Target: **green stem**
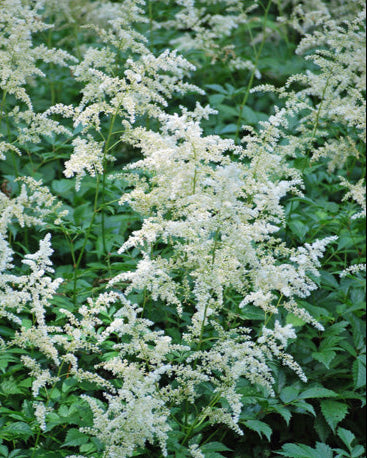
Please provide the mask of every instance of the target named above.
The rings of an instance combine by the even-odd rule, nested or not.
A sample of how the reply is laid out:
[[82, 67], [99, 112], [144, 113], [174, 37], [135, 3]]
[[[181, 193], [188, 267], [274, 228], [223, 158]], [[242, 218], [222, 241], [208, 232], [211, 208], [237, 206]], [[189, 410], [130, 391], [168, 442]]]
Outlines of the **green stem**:
[[3, 111], [5, 110], [5, 106], [7, 94], [6, 90], [5, 92], [4, 90], [0, 106], [0, 127], [4, 116], [3, 115]]
[[148, 0], [148, 5], [149, 23], [149, 38], [150, 50], [152, 53], [153, 49], [153, 13], [152, 0]]
[[243, 110], [247, 103], [254, 81], [257, 69], [262, 52], [267, 38], [266, 33], [266, 26], [272, 1], [273, 0], [269, 0], [267, 7], [266, 6], [263, 22], [263, 38], [255, 58], [254, 67], [251, 73], [249, 82], [243, 99], [240, 108], [240, 114], [237, 123], [237, 128], [235, 138], [235, 142], [237, 142], [239, 138], [243, 116]]
[[[51, 96], [51, 104], [52, 106], [55, 105], [56, 101], [56, 96], [55, 85], [53, 79], [51, 79], [53, 78], [49, 79], [50, 88]], [[52, 49], [52, 30], [50, 29], [48, 34], [47, 43], [49, 49]], [[52, 71], [55, 67], [53, 63], [50, 63], [50, 67]]]
[[315, 123], [311, 139], [311, 146], [313, 142], [314, 141], [319, 124], [321, 113], [321, 112], [325, 98], [326, 93], [332, 74], [330, 74], [327, 80], [324, 88], [323, 91], [320, 104], [318, 109]]
[[[209, 305], [208, 301], [205, 306], [203, 318], [200, 332], [199, 341], [199, 352], [200, 350], [203, 342], [203, 338], [205, 326]], [[219, 241], [220, 227], [218, 227], [214, 236], [214, 244], [212, 258], [211, 263], [211, 267], [213, 268], [216, 258], [216, 253], [219, 245]]]
[[[36, 438], [35, 443], [31, 457], [31, 458], [35, 458], [36, 455], [35, 455], [40, 439], [42, 432], [41, 428], [39, 428]], [[46, 405], [48, 406], [49, 402], [50, 402], [51, 398], [56, 386], [58, 380], [54, 383], [49, 396], [48, 397]], [[62, 361], [59, 368], [56, 378], [59, 379], [64, 363], [64, 361]]]
[[109, 150], [109, 146], [113, 133], [113, 129], [119, 110], [120, 106], [118, 106], [110, 121], [109, 129], [108, 133], [107, 138], [104, 145], [102, 165], [103, 169], [102, 182], [102, 201], [101, 218], [101, 222], [102, 240], [104, 253], [106, 257], [109, 270], [110, 274], [111, 272], [110, 257], [107, 251], [106, 235], [105, 224], [105, 214], [104, 209], [106, 202], [105, 193], [106, 195], [106, 178], [107, 154]]
[[81, 262], [92, 230], [98, 209], [98, 202], [100, 187], [100, 182], [101, 180], [99, 175], [97, 175], [97, 181], [95, 197], [94, 202], [93, 214], [88, 228], [86, 234], [83, 245], [80, 252], [76, 262], [74, 266], [74, 270], [73, 283], [74, 283], [73, 290], [73, 300], [74, 306], [76, 306], [77, 300], [77, 284], [79, 268]]
[[[204, 415], [201, 419], [196, 418], [192, 425], [190, 427], [187, 433], [182, 442], [182, 445], [186, 445], [185, 444], [190, 438], [192, 434], [195, 430], [197, 428], [206, 420], [207, 416], [208, 415]], [[214, 407], [221, 397], [221, 396], [220, 392], [219, 394], [217, 393], [208, 406], [209, 408]]]

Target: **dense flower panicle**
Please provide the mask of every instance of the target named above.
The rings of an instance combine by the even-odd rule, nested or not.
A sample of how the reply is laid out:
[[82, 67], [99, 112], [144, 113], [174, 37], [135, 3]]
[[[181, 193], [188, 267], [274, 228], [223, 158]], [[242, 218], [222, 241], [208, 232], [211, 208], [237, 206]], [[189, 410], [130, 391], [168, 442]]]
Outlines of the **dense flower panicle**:
[[58, 49], [47, 49], [44, 45], [34, 46], [32, 40], [32, 34], [46, 30], [53, 26], [45, 24], [41, 21], [38, 12], [43, 5], [43, 1], [38, 1], [31, 7], [21, 0], [3, 0], [0, 5], [0, 29], [1, 33], [0, 38], [0, 87], [3, 92], [14, 95], [19, 100], [27, 105], [30, 110], [32, 110], [32, 103], [26, 91], [25, 86], [28, 79], [35, 76], [44, 76], [42, 72], [37, 65], [37, 60], [42, 60], [47, 63], [54, 63], [64, 65], [70, 59], [70, 55]]
[[360, 0], [353, 0], [347, 2], [343, 0], [328, 0], [327, 2], [320, 0], [305, 0], [301, 1], [295, 0], [283, 0], [277, 5], [280, 5], [280, 12], [290, 7], [293, 9], [289, 16], [282, 16], [278, 18], [278, 21], [289, 25], [302, 35], [304, 35], [317, 28], [318, 28], [331, 19], [342, 20], [348, 20], [355, 17], [360, 11], [361, 4]]
[[[112, 127], [116, 120], [127, 130], [136, 123], [137, 118], [145, 116], [156, 118], [163, 116], [167, 101], [174, 93], [201, 92], [196, 86], [184, 82], [185, 77], [196, 68], [175, 51], [166, 50], [157, 57], [150, 52], [146, 46], [144, 37], [130, 29], [124, 17], [109, 21], [109, 29], [93, 28], [105, 46], [101, 49], [90, 48], [86, 50], [80, 63], [72, 68], [75, 79], [83, 84], [82, 97], [79, 106], [75, 107], [58, 104], [50, 108], [44, 115], [49, 120], [54, 114], [73, 119], [74, 127], [83, 126], [83, 137], [79, 136], [73, 142], [74, 152], [65, 165], [65, 176], [69, 178], [73, 176], [77, 176], [77, 188], [86, 172], [93, 176], [102, 174], [105, 162], [113, 159], [106, 147], [110, 137], [101, 142], [91, 136], [101, 137], [101, 120], [108, 115]], [[121, 62], [120, 54], [128, 50], [130, 56]]]
[[131, 26], [137, 22], [146, 22], [143, 8], [145, 4], [145, 0], [123, 0], [117, 3], [106, 0], [98, 0], [93, 2], [86, 0], [63, 0], [61, 4], [56, 0], [48, 0], [45, 2], [43, 14], [46, 18], [51, 17], [58, 27], [66, 23], [73, 25], [87, 25], [92, 24], [107, 28], [110, 20], [119, 17], [127, 26]]
[[0, 314], [17, 325], [22, 325], [22, 321], [17, 316], [23, 311], [27, 311], [34, 315], [35, 325], [31, 327], [21, 327], [14, 340], [14, 343], [22, 347], [32, 344], [39, 349], [57, 364], [59, 362], [57, 349], [53, 340], [50, 334], [53, 330], [48, 325], [46, 319], [46, 309], [49, 305], [49, 300], [53, 298], [63, 279], [53, 280], [48, 274], [53, 273], [52, 264], [49, 258], [53, 251], [50, 246], [50, 233], [40, 243], [40, 248], [38, 252], [26, 255], [22, 262], [30, 267], [31, 273], [18, 276], [17, 275], [5, 272], [0, 272], [0, 301], [1, 307]]
[[0, 235], [5, 236], [9, 225], [15, 221], [22, 227], [37, 225], [43, 225], [47, 216], [58, 215], [55, 219], [56, 224], [60, 223], [61, 219], [68, 212], [64, 211], [60, 212], [59, 210], [61, 203], [56, 201], [56, 197], [51, 194], [47, 187], [43, 186], [41, 182], [38, 182], [32, 178], [28, 177], [17, 179], [21, 185], [21, 189], [19, 195], [15, 197], [9, 196], [0, 190]]
[[65, 164], [65, 169], [64, 173], [67, 178], [70, 178], [77, 174], [77, 189], [80, 189], [80, 182], [83, 176], [88, 172], [90, 176], [94, 177], [97, 174], [103, 174], [104, 163], [103, 142], [96, 142], [90, 135], [87, 139], [77, 138], [73, 141], [74, 152], [70, 159]]
[[[175, 305], [182, 311], [179, 297], [182, 286], [174, 281], [175, 273], [184, 270], [187, 282], [192, 287], [188, 293], [194, 301], [197, 311], [193, 318], [192, 333], [198, 337], [203, 321], [221, 312], [224, 301], [224, 292], [229, 286], [245, 297], [241, 306], [252, 303], [272, 313], [277, 312], [273, 305], [277, 292], [287, 297], [306, 297], [317, 286], [308, 278], [307, 273], [316, 274], [325, 246], [335, 239], [331, 238], [294, 251], [288, 249], [276, 239], [275, 234], [283, 220], [280, 200], [301, 182], [298, 178], [275, 181], [273, 173], [283, 171], [282, 158], [270, 152], [265, 153], [269, 160], [255, 163], [258, 158], [254, 157], [251, 166], [230, 159], [229, 150], [237, 156], [246, 155], [252, 157], [251, 150], [247, 153], [230, 141], [213, 136], [203, 137], [198, 118], [209, 113], [199, 106], [194, 114], [185, 112], [180, 116], [162, 116], [162, 133], [152, 132], [142, 128], [132, 129], [124, 135], [136, 147], [140, 147], [145, 157], [126, 169], [142, 169], [150, 175], [150, 187], [145, 179], [138, 183], [134, 183], [134, 189], [122, 198], [121, 203], [129, 202], [135, 210], [147, 216], [141, 230], [134, 232], [121, 249], [121, 253], [133, 247], [140, 247], [144, 254], [135, 272], [124, 273], [113, 279], [110, 285], [130, 280], [131, 284], [127, 291], [149, 289], [154, 300], [161, 299]], [[154, 254], [155, 243], [164, 243], [173, 247], [175, 255], [168, 260]], [[277, 262], [278, 256], [290, 258], [288, 262]], [[293, 175], [285, 170], [282, 174]]]
[[[179, 314], [190, 312], [191, 321], [184, 338], [191, 348], [192, 354], [182, 366], [172, 366], [169, 372], [178, 385], [175, 389], [166, 386], [160, 394], [178, 404], [186, 397], [193, 403], [200, 395], [199, 385], [203, 382], [211, 383], [218, 396], [227, 400], [229, 408], [203, 409], [200, 415], [213, 424], [223, 423], [241, 435], [238, 423], [242, 407], [241, 400], [235, 389], [241, 377], [273, 394], [273, 377], [267, 362], [269, 358], [277, 358], [306, 381], [306, 377], [301, 368], [285, 350], [288, 338], [296, 337], [293, 328], [289, 325], [282, 328], [278, 321], [274, 331], [264, 328], [262, 336], [257, 342], [251, 340], [248, 330], [238, 327], [235, 334], [222, 330], [218, 322], [226, 304], [226, 291], [231, 288], [244, 297], [240, 307], [246, 307], [250, 303], [261, 308], [267, 313], [278, 313], [279, 296], [287, 299], [289, 305], [285, 309], [304, 317], [305, 321], [323, 329], [306, 311], [297, 307], [295, 297], [307, 297], [316, 287], [309, 274], [318, 275], [319, 260], [328, 244], [334, 241], [333, 237], [296, 249], [288, 249], [275, 235], [284, 221], [281, 199], [302, 183], [295, 171], [285, 169], [284, 162], [287, 152], [280, 154], [270, 147], [262, 153], [261, 162], [256, 154], [267, 135], [277, 141], [277, 123], [275, 119], [265, 125], [263, 133], [248, 140], [248, 150], [215, 136], [204, 137], [199, 121], [213, 112], [198, 105], [193, 113], [184, 110], [181, 115], [161, 115], [162, 128], [158, 133], [144, 128], [129, 126], [122, 137], [143, 152], [143, 159], [126, 167], [126, 180], [130, 177], [134, 187], [130, 193], [123, 196], [120, 203], [128, 202], [134, 209], [145, 216], [141, 229], [134, 232], [121, 249], [120, 253], [137, 247], [143, 253], [135, 271], [121, 273], [110, 282], [110, 286], [131, 282], [125, 293], [148, 290], [153, 301], [176, 305]], [[207, 350], [200, 349], [204, 330], [215, 328], [219, 334], [217, 343]], [[169, 246], [173, 254], [161, 256], [155, 249], [156, 244]], [[139, 181], [134, 174], [137, 169], [145, 173]], [[231, 159], [231, 155], [236, 158], [247, 157], [247, 163]], [[199, 342], [199, 350], [193, 350]]]
[[89, 404], [93, 413], [93, 428], [83, 428], [82, 430], [96, 436], [106, 444], [106, 456], [112, 457], [116, 456], [125, 457], [132, 456], [137, 447], [144, 447], [148, 441], [153, 444], [157, 441], [161, 444], [163, 455], [167, 456], [165, 445], [168, 437], [167, 433], [170, 429], [167, 419], [169, 415], [169, 411], [160, 398], [157, 384], [164, 372], [162, 368], [147, 375], [132, 363], [126, 362], [124, 366], [120, 368], [119, 377], [126, 381], [116, 395], [106, 395], [108, 406], [107, 410], [99, 406], [96, 400], [88, 396], [82, 396]]
[[[155, 29], [164, 28], [180, 32], [181, 36], [172, 40], [171, 45], [181, 51], [201, 50], [210, 58], [213, 64], [219, 60], [226, 62], [231, 69], [252, 70], [256, 70], [256, 76], [261, 76], [251, 60], [239, 57], [236, 53], [236, 49], [234, 45], [223, 44], [224, 39], [228, 44], [228, 37], [232, 36], [239, 26], [249, 23], [249, 14], [258, 8], [258, 2], [256, 1], [250, 6], [245, 8], [242, 1], [237, 0], [176, 0], [174, 3], [180, 8], [173, 18], [163, 22], [155, 22]], [[217, 12], [213, 13], [213, 7]]]
[[349, 199], [354, 201], [361, 207], [361, 211], [357, 213], [352, 216], [353, 219], [366, 218], [366, 192], [365, 179], [361, 179], [358, 183], [354, 184], [348, 182], [345, 178], [341, 177], [341, 183], [348, 191], [344, 197], [344, 201]]
[[[27, 89], [28, 82], [38, 77], [45, 77], [44, 73], [39, 66], [39, 62], [56, 64], [62, 66], [68, 66], [71, 61], [76, 60], [70, 54], [60, 49], [48, 48], [45, 44], [35, 45], [33, 41], [33, 36], [54, 27], [42, 21], [40, 13], [45, 4], [45, 0], [40, 0], [36, 2], [28, 2], [24, 0], [5, 0], [0, 3], [0, 90], [2, 94], [2, 101], [0, 105], [0, 123], [5, 116], [13, 120], [19, 131], [18, 143], [33, 142], [40, 142], [40, 135], [49, 135], [53, 132], [57, 134], [68, 132], [65, 128], [57, 123], [47, 119], [43, 116], [34, 112], [32, 101]], [[20, 150], [8, 142], [4, 143], [0, 132], [0, 158], [4, 158], [2, 153], [13, 150], [20, 154]], [[6, 101], [9, 96], [14, 96], [18, 103], [15, 107], [7, 108]]]

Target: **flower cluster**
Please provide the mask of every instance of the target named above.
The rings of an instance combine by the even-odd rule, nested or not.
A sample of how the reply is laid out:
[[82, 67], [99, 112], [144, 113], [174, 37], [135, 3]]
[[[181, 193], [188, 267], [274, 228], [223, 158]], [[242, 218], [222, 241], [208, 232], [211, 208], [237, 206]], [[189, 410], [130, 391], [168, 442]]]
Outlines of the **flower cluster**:
[[[39, 62], [67, 66], [69, 61], [73, 59], [71, 55], [61, 49], [49, 48], [44, 44], [35, 45], [33, 41], [34, 36], [53, 27], [43, 22], [39, 14], [45, 4], [44, 0], [33, 2], [27, 2], [20, 0], [6, 0], [1, 2], [0, 7], [0, 89], [2, 96], [2, 100], [0, 104], [0, 122], [4, 119], [12, 119], [22, 134], [17, 140], [20, 144], [29, 141], [40, 141], [39, 134], [48, 135], [53, 132], [58, 133], [65, 133], [65, 128], [57, 123], [53, 122], [34, 112], [31, 97], [26, 88], [30, 81], [45, 76], [44, 72], [40, 69]], [[11, 142], [3, 141], [0, 133], [0, 157], [8, 151], [19, 151]], [[17, 99], [18, 105], [6, 107], [10, 95]]]
[[232, 36], [240, 26], [249, 25], [251, 18], [250, 13], [258, 8], [258, 2], [256, 1], [250, 6], [246, 8], [242, 2], [238, 0], [178, 0], [174, 2], [180, 7], [178, 11], [173, 18], [163, 22], [155, 22], [156, 29], [164, 28], [180, 32], [181, 36], [172, 40], [171, 45], [183, 52], [188, 51], [197, 50], [204, 51], [208, 58], [211, 59], [212, 64], [219, 60], [225, 62], [232, 69], [250, 70], [251, 71], [256, 70], [258, 77], [261, 77], [252, 60], [239, 57], [235, 45], [222, 45], [225, 40]]

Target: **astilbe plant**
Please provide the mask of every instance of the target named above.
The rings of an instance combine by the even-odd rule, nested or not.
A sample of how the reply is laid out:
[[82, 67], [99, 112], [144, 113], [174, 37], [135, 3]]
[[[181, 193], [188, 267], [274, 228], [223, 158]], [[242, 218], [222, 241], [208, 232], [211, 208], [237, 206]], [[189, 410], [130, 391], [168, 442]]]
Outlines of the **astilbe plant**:
[[[157, 445], [166, 456], [179, 446], [195, 457], [205, 456], [200, 447], [203, 428], [223, 426], [242, 436], [243, 387], [253, 386], [268, 399], [275, 395], [276, 366], [280, 363], [295, 372], [304, 383], [308, 376], [286, 348], [298, 335], [286, 318], [295, 315], [321, 332], [324, 327], [298, 303], [315, 291], [320, 261], [333, 236], [292, 248], [280, 236], [286, 222], [284, 199], [291, 194], [302, 195], [302, 174], [288, 163], [310, 147], [316, 160], [325, 150], [314, 147], [316, 136], [335, 146], [335, 139], [324, 136], [323, 123], [337, 120], [353, 131], [355, 141], [361, 141], [361, 62], [354, 61], [361, 48], [360, 18], [344, 26], [328, 21], [328, 45], [334, 49], [342, 36], [347, 35], [336, 57], [323, 50], [314, 59], [322, 71], [290, 79], [289, 85], [299, 81], [307, 87], [299, 92], [279, 91], [286, 99], [285, 106], [242, 138], [242, 144], [214, 135], [206, 136], [201, 124], [216, 112], [197, 103], [195, 109], [168, 110], [172, 94], [199, 91], [184, 80], [195, 67], [175, 52], [166, 51], [156, 57], [150, 50], [148, 41], [135, 27], [145, 23], [144, 2], [128, 0], [118, 5], [106, 2], [70, 4], [66, 3], [65, 14], [72, 22], [74, 6], [93, 15], [104, 4], [107, 12], [128, 12], [108, 21], [105, 28], [94, 25], [89, 27], [99, 38], [100, 45], [80, 48], [80, 61], [70, 68], [77, 83], [82, 86], [79, 105], [56, 104], [43, 113], [35, 113], [25, 86], [29, 78], [42, 75], [36, 64], [38, 59], [64, 65], [73, 59], [65, 52], [33, 46], [32, 33], [48, 29], [37, 14], [46, 4], [20, 1], [0, 3], [0, 51], [5, 59], [0, 68], [3, 99], [0, 117], [21, 126], [14, 142], [1, 141], [0, 157], [21, 152], [25, 143], [38, 143], [46, 132], [70, 136], [70, 130], [54, 117], [71, 118], [74, 128], [71, 155], [65, 162], [64, 177], [75, 178], [78, 193], [86, 175], [97, 178], [93, 212], [78, 259], [74, 254], [73, 292], [66, 307], [54, 308], [62, 280], [53, 278], [51, 234], [42, 237], [37, 251], [18, 256], [9, 241], [13, 227], [28, 228], [56, 227], [65, 217], [49, 190], [31, 178], [23, 178], [18, 196], [0, 192], [0, 315], [12, 331], [1, 343], [1, 350], [20, 349], [22, 363], [31, 378], [32, 406], [37, 432], [32, 456], [57, 422], [61, 399], [54, 395], [58, 388], [77, 381], [80, 406], [89, 408], [90, 420], [78, 425], [81, 436], [94, 437], [98, 456], [124, 458]], [[111, 162], [120, 160], [120, 148], [139, 150], [140, 160], [129, 164], [111, 177], [129, 190], [121, 196], [120, 205], [131, 208], [143, 218], [141, 228], [133, 231], [119, 251], [120, 257], [132, 252], [138, 264], [111, 277], [103, 291], [79, 302], [76, 287], [81, 264], [94, 224], [101, 223], [101, 238], [106, 237], [104, 208], [107, 174]], [[177, 325], [176, 333], [168, 332], [159, 316], [169, 312]], [[360, 184], [347, 186], [351, 197], [364, 206]], [[20, 104], [5, 112], [7, 94], [14, 95]], [[255, 311], [262, 323], [256, 326], [247, 317], [247, 311]], [[298, 132], [292, 135], [293, 118], [300, 119]], [[321, 103], [313, 110], [309, 97], [318, 97]], [[158, 311], [155, 322], [147, 318], [148, 310]], [[334, 68], [345, 70], [345, 86]], [[356, 84], [358, 90], [346, 96], [345, 89]], [[314, 38], [306, 37], [300, 49], [313, 43]], [[224, 27], [223, 18], [213, 18], [213, 24]], [[333, 94], [343, 106], [343, 111], [334, 103]], [[224, 36], [228, 31], [220, 28], [216, 32]], [[9, 46], [13, 38], [20, 46]], [[228, 2], [236, 9], [239, 2]]]
[[[340, 176], [340, 184], [345, 190], [345, 200], [350, 199], [355, 201], [360, 208], [351, 219], [365, 218], [366, 201], [365, 176], [353, 177], [354, 182], [350, 181], [350, 167], [359, 162], [362, 166], [361, 170], [365, 169], [366, 125], [365, 117], [366, 103], [366, 60], [365, 47], [366, 43], [365, 6], [361, 3], [353, 2], [346, 13], [346, 18], [341, 16], [332, 17], [331, 13], [321, 21], [321, 28], [304, 36], [297, 50], [299, 54], [307, 54], [306, 59], [315, 64], [315, 70], [302, 74], [292, 76], [284, 87], [278, 90], [264, 86], [259, 86], [256, 91], [264, 89], [278, 92], [280, 96], [286, 100], [285, 108], [276, 112], [277, 124], [281, 125], [284, 119], [290, 117], [297, 119], [295, 135], [287, 131], [280, 133], [279, 138], [288, 137], [285, 149], [296, 157], [304, 156], [311, 158], [312, 162], [320, 161], [323, 157], [327, 159], [327, 169], [330, 174], [337, 172]], [[296, 91], [291, 88], [296, 84], [300, 84], [303, 89]], [[359, 7], [358, 12], [353, 16], [357, 3]], [[362, 270], [365, 266], [359, 265]]]
[[235, 45], [224, 44], [236, 31], [240, 27], [245, 25], [249, 26], [250, 21], [255, 19], [250, 14], [259, 8], [258, 2], [254, 2], [246, 7], [243, 2], [236, 0], [207, 0], [203, 1], [191, 0], [179, 0], [175, 2], [179, 8], [177, 12], [173, 18], [166, 21], [155, 21], [155, 28], [159, 30], [160, 28], [173, 29], [181, 34], [180, 38], [176, 38], [171, 41], [172, 46], [182, 51], [189, 51], [198, 50], [203, 51], [213, 64], [218, 61], [225, 62], [232, 69], [238, 69], [256, 71], [257, 76], [260, 77], [260, 73], [250, 58], [244, 59], [238, 55]]
[[[60, 134], [68, 132], [64, 127], [34, 111], [31, 97], [26, 88], [29, 82], [45, 76], [39, 65], [40, 62], [57, 64], [65, 67], [74, 58], [62, 49], [48, 48], [45, 44], [35, 45], [33, 41], [33, 36], [46, 31], [54, 26], [43, 22], [38, 12], [44, 5], [45, 1], [31, 2], [23, 2], [19, 0], [11, 1], [3, 0], [0, 5], [0, 55], [1, 59], [0, 76], [1, 103], [0, 108], [0, 121], [6, 120], [9, 129], [9, 124], [14, 124], [18, 130], [17, 144], [24, 146], [27, 142], [40, 142], [40, 136], [54, 132]], [[1, 133], [0, 140], [0, 157], [4, 158], [4, 153], [8, 150], [20, 154], [20, 150], [14, 143], [12, 138], [5, 139]]]

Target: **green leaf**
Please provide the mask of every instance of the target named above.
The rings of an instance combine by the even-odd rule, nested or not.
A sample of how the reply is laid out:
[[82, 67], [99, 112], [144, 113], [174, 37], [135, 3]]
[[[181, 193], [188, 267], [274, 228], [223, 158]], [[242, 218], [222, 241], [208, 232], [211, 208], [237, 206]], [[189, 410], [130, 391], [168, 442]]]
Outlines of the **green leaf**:
[[282, 416], [288, 426], [292, 417], [292, 413], [285, 407], [281, 405], [274, 405], [273, 408], [275, 412]]
[[265, 436], [270, 442], [272, 434], [272, 429], [265, 423], [261, 421], [257, 420], [248, 420], [244, 422], [245, 426], [254, 431], [258, 433], [260, 437]]
[[316, 451], [310, 447], [303, 445], [289, 444], [285, 444], [282, 449], [282, 450], [278, 452], [278, 454], [289, 458], [320, 458], [317, 454], [316, 456]]
[[309, 229], [308, 226], [307, 226], [300, 221], [296, 220], [297, 221], [292, 221], [289, 223], [289, 227], [292, 232], [302, 241], [303, 241]]
[[73, 446], [80, 446], [85, 444], [89, 442], [89, 437], [77, 429], [70, 429], [67, 434], [66, 437], [63, 447]]
[[202, 451], [210, 451], [214, 452], [227, 451], [233, 451], [223, 444], [219, 442], [212, 442], [206, 444], [201, 447], [200, 447]]
[[314, 407], [310, 404], [303, 400], [297, 400], [294, 405], [298, 408], [297, 409], [301, 411], [301, 413], [306, 412], [307, 412], [316, 417], [316, 413]]
[[317, 352], [313, 352], [312, 354], [313, 358], [322, 363], [328, 370], [330, 367], [330, 365], [336, 356], [336, 352], [332, 350], [325, 350], [327, 351]]
[[351, 453], [351, 457], [353, 458], [357, 458], [360, 457], [365, 454], [365, 448], [361, 445], [356, 445], [358, 446], [354, 447]]
[[363, 356], [359, 356], [356, 361], [354, 361], [352, 370], [353, 374], [354, 385], [355, 389], [359, 389], [366, 386], [366, 370], [365, 357]]
[[292, 402], [298, 398], [299, 393], [299, 389], [295, 387], [291, 386], [283, 389], [280, 395], [281, 400], [285, 403], [288, 404], [291, 402]]
[[65, 197], [65, 194], [69, 193], [74, 190], [75, 184], [76, 183], [71, 180], [63, 179], [59, 180], [53, 180], [51, 186], [53, 191], [59, 195]]
[[18, 386], [16, 382], [13, 378], [11, 378], [1, 383], [0, 387], [0, 391], [6, 396], [17, 394], [21, 394], [23, 392], [22, 391]]
[[6, 440], [13, 440], [21, 438], [21, 439], [28, 440], [29, 437], [33, 435], [33, 432], [31, 428], [27, 423], [21, 422], [15, 422], [3, 428], [0, 432], [0, 438], [2, 438]]
[[227, 90], [223, 88], [223, 87], [218, 84], [209, 84], [205, 86], [210, 89], [211, 89], [216, 92], [227, 95]]
[[351, 432], [350, 431], [340, 427], [339, 429], [338, 427], [337, 433], [339, 437], [344, 443], [349, 450], [350, 451], [352, 451], [352, 443], [355, 439], [355, 435]]
[[316, 450], [315, 448], [316, 453], [319, 457], [326, 458], [333, 458], [333, 451], [327, 444], [321, 443], [317, 443], [316, 446]]
[[310, 388], [303, 392], [299, 395], [299, 398], [304, 399], [310, 399], [327, 398], [336, 397], [337, 393], [331, 390], [325, 388], [321, 386], [316, 386], [311, 388]]
[[242, 120], [243, 120], [242, 124], [257, 124], [258, 120], [258, 116], [257, 115], [250, 107], [246, 106], [242, 108]]
[[209, 101], [211, 106], [215, 107], [222, 103], [224, 101], [225, 97], [225, 95], [223, 94], [214, 94], [209, 97]]
[[291, 324], [295, 327], [301, 327], [305, 325], [307, 323], [295, 315], [291, 313], [287, 315], [286, 322], [287, 324]]
[[318, 415], [315, 419], [314, 424], [314, 428], [317, 433], [317, 434], [322, 442], [326, 442], [331, 433], [330, 429], [326, 421], [322, 415]]
[[13, 450], [8, 456], [7, 454], [7, 458], [25, 458], [30, 456], [23, 450], [17, 449], [15, 450]]
[[340, 422], [344, 420], [348, 412], [348, 407], [346, 404], [332, 400], [321, 401], [321, 410], [325, 419], [332, 430], [335, 432], [336, 428]]
[[227, 124], [223, 129], [221, 129], [219, 133], [222, 134], [229, 134], [236, 133], [237, 131], [237, 125], [232, 123], [231, 124]]

